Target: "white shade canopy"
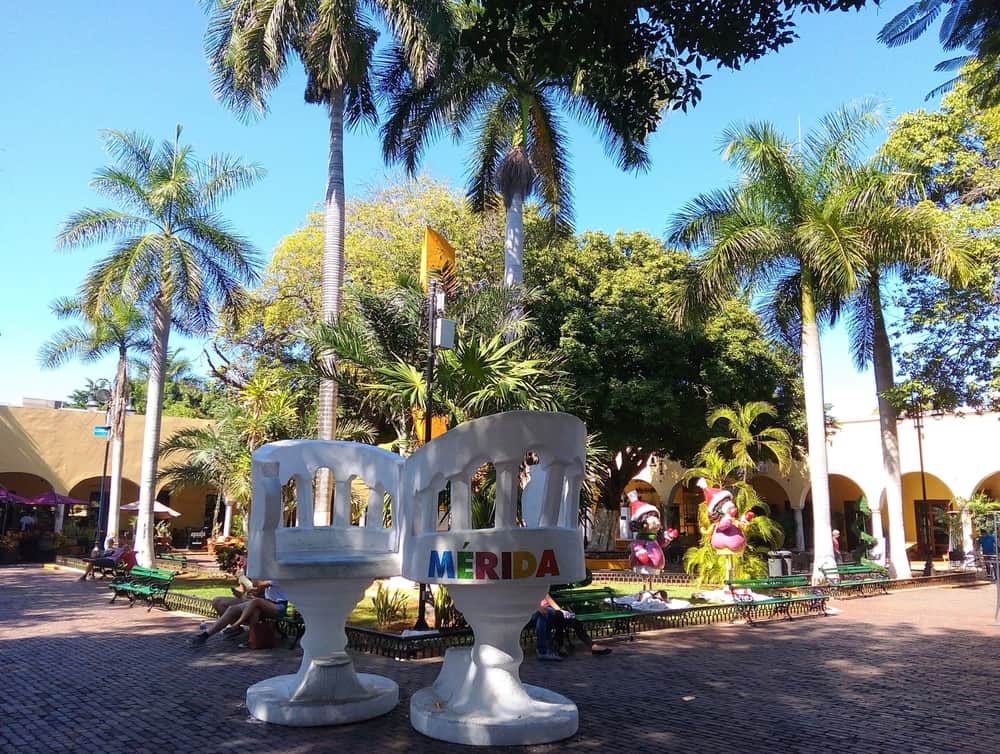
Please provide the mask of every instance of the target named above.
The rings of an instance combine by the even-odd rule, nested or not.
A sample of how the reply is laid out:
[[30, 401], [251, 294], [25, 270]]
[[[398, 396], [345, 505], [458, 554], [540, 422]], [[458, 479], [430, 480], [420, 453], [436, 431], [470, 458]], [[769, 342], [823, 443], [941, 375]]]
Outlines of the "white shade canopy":
[[[154, 516], [160, 518], [177, 517], [181, 515], [179, 512], [163, 504], [158, 501], [154, 501]], [[121, 506], [120, 510], [125, 511], [138, 512], [140, 503], [136, 501]]]

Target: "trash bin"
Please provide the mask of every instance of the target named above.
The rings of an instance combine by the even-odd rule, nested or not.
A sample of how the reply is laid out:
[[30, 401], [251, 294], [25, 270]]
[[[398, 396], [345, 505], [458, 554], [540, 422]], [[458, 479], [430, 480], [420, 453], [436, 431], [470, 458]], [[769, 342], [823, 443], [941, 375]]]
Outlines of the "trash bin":
[[768, 576], [775, 577], [786, 576], [792, 574], [792, 552], [785, 550], [768, 551]]

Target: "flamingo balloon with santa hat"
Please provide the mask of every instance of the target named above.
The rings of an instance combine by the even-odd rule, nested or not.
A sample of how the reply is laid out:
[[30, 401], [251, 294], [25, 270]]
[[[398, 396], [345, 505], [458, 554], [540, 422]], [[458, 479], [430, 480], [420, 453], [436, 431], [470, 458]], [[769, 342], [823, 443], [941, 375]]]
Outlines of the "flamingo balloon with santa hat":
[[723, 559], [725, 578], [727, 582], [732, 579], [734, 568], [733, 559], [742, 553], [746, 546], [745, 532], [754, 516], [751, 510], [741, 516], [729, 490], [711, 487], [704, 478], [699, 478], [696, 485], [702, 489], [705, 499], [710, 526], [704, 533], [710, 535], [710, 544], [716, 552]]
[[634, 572], [646, 576], [649, 582], [647, 586], [651, 589], [652, 576], [662, 570], [665, 560], [663, 549], [679, 536], [678, 530], [673, 528], [663, 529], [660, 511], [654, 506], [641, 500], [637, 491], [633, 490], [627, 493], [630, 509], [630, 524], [633, 534], [630, 550], [630, 566]]

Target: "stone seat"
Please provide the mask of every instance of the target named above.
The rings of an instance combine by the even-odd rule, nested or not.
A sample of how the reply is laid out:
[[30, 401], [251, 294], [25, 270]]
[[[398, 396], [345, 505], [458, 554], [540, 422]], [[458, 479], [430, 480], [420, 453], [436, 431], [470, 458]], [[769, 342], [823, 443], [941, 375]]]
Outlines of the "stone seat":
[[[303, 616], [306, 631], [302, 639], [303, 657], [298, 673], [260, 681], [247, 690], [247, 706], [253, 716], [268, 722], [297, 726], [340, 724], [365, 720], [390, 711], [399, 702], [396, 682], [376, 675], [356, 673], [346, 649], [345, 620], [373, 580], [400, 574], [400, 534], [399, 487], [403, 458], [373, 446], [347, 442], [315, 440], [291, 440], [266, 444], [253, 455], [253, 500], [249, 525], [247, 574], [252, 578], [276, 581]], [[318, 470], [329, 469], [335, 481], [330, 521], [316, 521], [313, 489]], [[351, 517], [351, 485], [358, 478], [369, 488], [366, 514], [360, 526]], [[286, 527], [284, 488], [294, 481], [297, 524]], [[383, 526], [384, 506], [388, 505], [389, 526]]]
[[[446, 587], [473, 630], [474, 646], [448, 649], [441, 672], [432, 687], [418, 691], [411, 699], [410, 714], [412, 726], [427, 736], [458, 743], [481, 745], [524, 745], [558, 740], [574, 734], [578, 726], [577, 706], [561, 695], [520, 682], [518, 670], [524, 657], [519, 642], [520, 632], [552, 584], [578, 581], [585, 577], [582, 530], [579, 525], [579, 493], [585, 470], [586, 431], [582, 422], [567, 414], [544, 412], [507, 412], [461, 424], [416, 451], [405, 463], [401, 490], [406, 522], [402, 541], [403, 577]], [[491, 463], [495, 472], [494, 517], [486, 528], [476, 528], [472, 519], [473, 481], [481, 485], [483, 465]], [[439, 493], [448, 490], [450, 505], [446, 524], [439, 525]], [[522, 472], [530, 470], [530, 480], [520, 494]], [[528, 456], [538, 463], [525, 466]]]

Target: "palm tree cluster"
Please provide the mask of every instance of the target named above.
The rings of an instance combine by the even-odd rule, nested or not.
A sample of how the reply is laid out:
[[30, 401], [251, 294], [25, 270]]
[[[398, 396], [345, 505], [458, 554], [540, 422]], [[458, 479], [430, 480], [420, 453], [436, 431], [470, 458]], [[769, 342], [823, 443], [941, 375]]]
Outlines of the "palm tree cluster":
[[792, 142], [782, 137], [771, 123], [753, 123], [728, 129], [723, 136], [723, 156], [734, 163], [742, 175], [739, 185], [696, 198], [676, 215], [671, 228], [674, 240], [702, 250], [686, 299], [678, 303], [681, 314], [692, 314], [737, 290], [751, 291], [764, 317], [780, 335], [799, 340], [805, 393], [809, 462], [814, 520], [814, 578], [822, 578], [820, 567], [832, 559], [830, 512], [820, 336], [820, 325], [848, 313], [854, 356], [859, 366], [874, 362], [879, 403], [893, 563], [900, 574], [910, 574], [903, 529], [896, 414], [886, 395], [894, 380], [882, 302], [885, 281], [903, 269], [921, 267], [940, 275], [961, 277], [969, 261], [932, 204], [919, 202], [919, 187], [914, 179], [885, 165], [860, 160], [859, 151], [880, 121], [876, 106], [869, 102], [843, 108], [823, 119], [803, 140]]
[[[510, 409], [556, 409], [560, 386], [557, 359], [541, 352], [530, 317], [521, 310], [518, 302], [531, 302], [531, 293], [518, 297], [507, 287], [496, 283], [462, 289], [446, 278], [445, 287], [449, 294], [449, 314], [456, 322], [456, 349], [438, 351], [431, 406], [427, 402], [425, 371], [427, 356], [427, 298], [418, 280], [403, 273], [394, 287], [378, 293], [365, 289], [349, 289], [344, 316], [334, 325], [320, 323], [310, 334], [313, 353], [336, 353], [334, 378], [341, 384], [352, 406], [378, 426], [388, 427], [395, 436], [394, 444], [404, 452], [414, 445], [419, 428], [415, 426], [417, 416], [443, 416], [452, 424]], [[318, 368], [326, 368], [320, 359]]]
[[[793, 7], [856, 8], [861, 0], [791, 2], [752, 14], [716, 9], [743, 18], [745, 41], [722, 40], [709, 23], [704, 38], [676, 23], [687, 12], [667, 3], [632, 2], [605, 9], [574, 3], [274, 0], [210, 0], [206, 46], [218, 98], [245, 117], [266, 112], [269, 96], [295, 59], [306, 71], [305, 101], [324, 107], [330, 125], [323, 228], [321, 320], [307, 338], [320, 384], [315, 423], [318, 437], [394, 434], [401, 449], [412, 446], [416, 413], [446, 416], [451, 423], [510, 408], [552, 408], [558, 405], [561, 378], [558, 355], [540, 350], [531, 317], [532, 291], [523, 289], [524, 205], [535, 196], [556, 232], [572, 231], [571, 173], [565, 123], [571, 117], [598, 131], [619, 168], [638, 171], [649, 166], [645, 138], [657, 126], [660, 110], [697, 101], [699, 74], [680, 74], [710, 58], [731, 66], [788, 42]], [[911, 177], [889, 165], [858, 156], [880, 121], [873, 105], [865, 103], [830, 114], [805, 139], [787, 140], [768, 122], [732, 127], [723, 134], [723, 154], [741, 173], [738, 185], [695, 198], [671, 223], [672, 240], [700, 251], [676, 308], [678, 318], [696, 318], [736, 294], [749, 292], [775, 334], [797, 341], [802, 357], [814, 515], [815, 572], [831, 558], [820, 325], [848, 316], [856, 364], [874, 364], [879, 401], [893, 562], [907, 572], [894, 409], [888, 399], [894, 380], [882, 298], [887, 279], [915, 267], [951, 280], [962, 280], [968, 259]], [[245, 287], [256, 282], [258, 259], [249, 242], [231, 230], [217, 211], [221, 200], [258, 179], [261, 169], [222, 155], [199, 161], [177, 127], [174, 138], [159, 145], [134, 132], [104, 132], [112, 164], [98, 172], [92, 185], [119, 208], [78, 211], [67, 220], [57, 239], [61, 248], [111, 242], [111, 253], [94, 265], [73, 301], [57, 303], [57, 311], [80, 316], [83, 326], [57, 334], [42, 356], [52, 366], [71, 354], [91, 358], [115, 349], [120, 357], [112, 406], [113, 442], [121, 441], [129, 351], [149, 351], [137, 550], [145, 566], [153, 559], [152, 503], [156, 479], [215, 484], [229, 500], [246, 503], [248, 456], [261, 443], [310, 428], [298, 388], [284, 390], [267, 370], [235, 380], [211, 430], [185, 432], [167, 441], [163, 453], [187, 452], [190, 459], [158, 472], [158, 446], [171, 331], [206, 334], [221, 314], [235, 320], [246, 307]], [[385, 292], [345, 288], [344, 129], [378, 122], [379, 99], [388, 109], [382, 130], [384, 158], [414, 173], [430, 143], [447, 131], [459, 140], [472, 133], [467, 199], [476, 211], [505, 206], [504, 281], [464, 292], [446, 279], [459, 347], [439, 354], [433, 401], [425, 389], [427, 300], [418, 282], [404, 277]], [[887, 26], [887, 40], [904, 41], [922, 32], [944, 6], [947, 42], [975, 48], [984, 64], [998, 57], [995, 12], [980, 0], [919, 1]], [[745, 411], [715, 416], [743, 429], [703, 450], [702, 461], [716, 482], [733, 479], [749, 500], [748, 462], [763, 447], [784, 464], [784, 437], [749, 432], [764, 410], [755, 404]], [[614, 58], [574, 41], [565, 47], [581, 57], [553, 55], [543, 28], [560, 28], [569, 19], [585, 20], [594, 38], [652, 35], [606, 51], [627, 56], [622, 79], [638, 86], [623, 92], [607, 83]], [[393, 37], [383, 62], [376, 53], [381, 27]], [[328, 480], [320, 477], [317, 499], [329, 501]], [[627, 19], [623, 28], [607, 30], [607, 18]]]
[[[127, 349], [130, 337], [148, 339], [149, 358], [138, 520], [135, 546], [141, 565], [153, 565], [153, 508], [165, 375], [171, 329], [187, 334], [206, 333], [214, 326], [217, 310], [235, 318], [245, 302], [245, 286], [256, 281], [258, 258], [250, 243], [230, 229], [217, 212], [218, 205], [233, 192], [254, 182], [262, 173], [260, 168], [230, 157], [214, 155], [204, 162], [196, 159], [190, 146], [180, 143], [181, 127], [176, 128], [174, 139], [157, 145], [135, 132], [105, 131], [105, 146], [115, 162], [97, 172], [92, 188], [116, 202], [121, 208], [84, 209], [69, 216], [58, 236], [58, 247], [69, 248], [112, 242], [112, 252], [94, 265], [81, 285], [76, 307], [95, 332], [106, 332], [118, 321], [118, 347]], [[115, 390], [118, 398], [112, 423], [118, 437], [123, 431], [124, 358], [120, 358]], [[130, 307], [146, 307], [146, 321], [129, 313]], [[116, 312], [128, 318], [119, 321]]]
[[[216, 506], [212, 516], [213, 526], [217, 526], [221, 507], [233, 508], [238, 515], [237, 530], [244, 520], [251, 497], [251, 462], [253, 452], [266, 442], [302, 436], [302, 418], [297, 406], [297, 394], [285, 387], [279, 376], [261, 370], [228, 400], [221, 402], [212, 424], [206, 427], [189, 427], [175, 433], [160, 445], [159, 454], [164, 458], [179, 454], [181, 459], [159, 470], [158, 480], [169, 482], [173, 490], [181, 490], [187, 486], [211, 487], [217, 490]], [[224, 533], [228, 535], [231, 528], [227, 526]]]

